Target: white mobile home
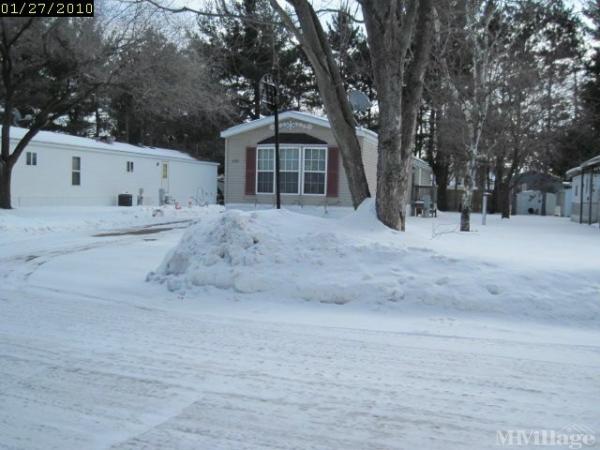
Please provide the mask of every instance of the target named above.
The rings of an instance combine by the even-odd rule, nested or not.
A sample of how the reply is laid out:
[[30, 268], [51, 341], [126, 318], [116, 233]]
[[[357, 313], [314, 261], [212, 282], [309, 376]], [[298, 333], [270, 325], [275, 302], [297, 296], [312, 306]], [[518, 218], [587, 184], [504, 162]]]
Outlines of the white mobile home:
[[580, 166], [570, 169], [567, 173], [567, 177], [572, 178], [572, 195], [571, 218], [573, 221], [590, 224], [599, 222], [600, 216], [600, 155], [583, 162]]
[[[285, 204], [347, 206], [352, 206], [351, 195], [337, 145], [327, 118], [296, 111], [287, 111], [280, 114], [281, 201]], [[273, 204], [275, 187], [274, 172], [274, 118], [270, 116], [235, 126], [223, 131], [220, 136], [225, 139], [225, 204], [254, 203]], [[356, 132], [361, 148], [367, 181], [372, 194], [376, 193], [377, 148], [378, 136], [374, 131], [359, 127]], [[432, 168], [423, 160], [413, 158], [412, 171], [413, 201], [425, 199], [434, 200]]]
[[[218, 163], [199, 161], [187, 154], [174, 150], [136, 146], [124, 143], [105, 141], [43, 131], [37, 134], [26, 148], [13, 169], [11, 192], [13, 206], [107, 206], [116, 205], [119, 194], [130, 194], [133, 198], [133, 204], [158, 205], [163, 197], [184, 203], [191, 201], [195, 203], [212, 203], [216, 202]], [[11, 127], [12, 149], [27, 130], [22, 128]]]

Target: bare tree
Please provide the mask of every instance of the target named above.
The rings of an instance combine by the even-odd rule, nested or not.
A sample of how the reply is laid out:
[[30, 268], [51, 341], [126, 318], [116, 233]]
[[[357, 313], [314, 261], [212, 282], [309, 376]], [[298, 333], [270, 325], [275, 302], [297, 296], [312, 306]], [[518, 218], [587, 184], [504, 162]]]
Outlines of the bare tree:
[[286, 27], [290, 30], [298, 41], [307, 57], [314, 71], [319, 91], [329, 119], [335, 139], [339, 146], [355, 209], [366, 198], [370, 195], [361, 154], [361, 150], [355, 130], [356, 124], [345, 90], [339, 67], [334, 57], [329, 41], [316, 12], [307, 0], [289, 0], [288, 3], [294, 8], [299, 24], [297, 26], [288, 12], [283, 9], [276, 0], [270, 0], [272, 6], [279, 14]]
[[417, 0], [390, 2], [379, 0], [363, 0], [361, 4], [366, 27], [378, 97], [380, 126], [379, 131], [377, 180], [377, 211], [379, 219], [391, 228], [405, 230], [406, 206], [410, 200], [410, 181], [417, 115], [421, 101], [426, 68], [429, 61], [433, 34], [433, 0]]
[[464, 182], [464, 192], [462, 202], [460, 231], [470, 231], [470, 221], [478, 162], [480, 158], [480, 146], [490, 102], [495, 90], [499, 63], [498, 53], [501, 49], [499, 35], [501, 28], [496, 21], [499, 10], [498, 0], [460, 0], [445, 2], [445, 9], [440, 9], [440, 17], [444, 23], [439, 26], [445, 26], [448, 34], [446, 53], [442, 57], [441, 64], [445, 72], [445, 79], [454, 101], [460, 107], [464, 121], [464, 140], [466, 159]]
[[[430, 54], [433, 30], [433, 0], [413, 0], [389, 2], [380, 0], [361, 0], [361, 4], [371, 55], [371, 59], [378, 96], [380, 118], [377, 177], [377, 194], [376, 201], [378, 218], [390, 228], [405, 230], [406, 209], [410, 196], [411, 157], [413, 151], [417, 112], [421, 100], [425, 70]], [[287, 0], [297, 14], [298, 26], [276, 0], [271, 0], [271, 4], [280, 14], [285, 24], [294, 32], [313, 67], [321, 95], [337, 141], [347, 153], [342, 153], [348, 178], [361, 195], [352, 194], [356, 205], [368, 195], [360, 153], [355, 134], [355, 124], [342, 82], [339, 69], [333, 57], [331, 49], [316, 12], [307, 0]]]
[[169, 40], [157, 30], [150, 28], [141, 35], [139, 44], [123, 52], [119, 57], [122, 68], [111, 83], [110, 94], [113, 102], [112, 106], [118, 118], [118, 129], [130, 144], [140, 144], [159, 145], [155, 142], [146, 140], [147, 135], [152, 135], [150, 128], [158, 123], [203, 115], [208, 126], [217, 123], [231, 114], [231, 103], [221, 86], [212, 79], [207, 61], [191, 48], [179, 46]]
[[[113, 72], [111, 68], [111, 58], [123, 45], [123, 33], [112, 32], [105, 38], [103, 31], [94, 19], [15, 19], [0, 18], [0, 51], [2, 76], [0, 86], [0, 101], [2, 108], [2, 135], [0, 151], [0, 208], [11, 209], [11, 180], [12, 170], [26, 147], [36, 134], [48, 124], [64, 115], [77, 104], [88, 98], [109, 81]], [[25, 112], [29, 115], [28, 130], [11, 152], [10, 137], [11, 126], [16, 123], [17, 112]]]

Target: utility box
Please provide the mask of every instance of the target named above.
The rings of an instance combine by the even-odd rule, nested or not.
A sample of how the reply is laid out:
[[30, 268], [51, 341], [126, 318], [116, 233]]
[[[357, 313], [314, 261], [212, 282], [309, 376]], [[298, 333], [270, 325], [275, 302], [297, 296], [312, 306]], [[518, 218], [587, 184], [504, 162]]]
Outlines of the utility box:
[[132, 194], [119, 194], [118, 197], [118, 206], [122, 206], [131, 207], [133, 203], [133, 198]]

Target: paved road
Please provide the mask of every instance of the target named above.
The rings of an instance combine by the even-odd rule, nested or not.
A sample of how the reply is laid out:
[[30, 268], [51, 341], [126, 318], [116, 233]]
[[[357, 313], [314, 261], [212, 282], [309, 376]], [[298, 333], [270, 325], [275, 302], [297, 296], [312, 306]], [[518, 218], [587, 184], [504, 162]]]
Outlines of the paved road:
[[[225, 306], [216, 308], [210, 292], [195, 302], [179, 299], [162, 287], [146, 284], [143, 279], [181, 235], [180, 229], [151, 235], [129, 235], [105, 237], [73, 236], [12, 249], [0, 266], [0, 430], [0, 449], [210, 449], [495, 449], [497, 429], [558, 429], [575, 423], [600, 431], [600, 334], [523, 325], [503, 327], [482, 321], [475, 330], [471, 322], [439, 318], [398, 318], [396, 329], [378, 330], [371, 324], [365, 327], [316, 325], [319, 310], [302, 315], [293, 307], [273, 315], [224, 298]], [[233, 313], [238, 305], [249, 314], [244, 319]]]

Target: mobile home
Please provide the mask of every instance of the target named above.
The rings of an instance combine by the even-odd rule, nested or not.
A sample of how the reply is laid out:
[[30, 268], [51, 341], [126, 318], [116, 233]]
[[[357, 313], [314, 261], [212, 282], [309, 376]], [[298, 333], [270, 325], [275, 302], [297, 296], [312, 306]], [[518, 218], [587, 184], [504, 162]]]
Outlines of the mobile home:
[[[165, 199], [187, 203], [215, 203], [217, 190], [217, 163], [197, 160], [187, 154], [175, 150], [137, 146], [108, 140], [104, 141], [45, 131], [41, 131], [33, 139], [23, 152], [13, 170], [11, 185], [12, 207], [27, 206], [104, 206], [117, 205], [119, 195], [128, 194], [133, 197], [133, 204], [158, 205]], [[28, 130], [21, 128], [11, 127], [11, 145], [13, 149]]]
[[[283, 204], [310, 205], [352, 206], [351, 195], [337, 145], [328, 120], [323, 117], [296, 111], [288, 111], [280, 114], [280, 156], [281, 198]], [[225, 139], [225, 169], [224, 196], [226, 204], [244, 203], [273, 204], [275, 200], [274, 161], [274, 120], [271, 116], [238, 125], [222, 131], [221, 137]], [[376, 192], [377, 149], [378, 136], [374, 131], [359, 127], [356, 131], [360, 146], [368, 184], [372, 195]], [[432, 168], [423, 160], [413, 158], [412, 178], [411, 183], [413, 200], [417, 201], [419, 196], [434, 202]]]

